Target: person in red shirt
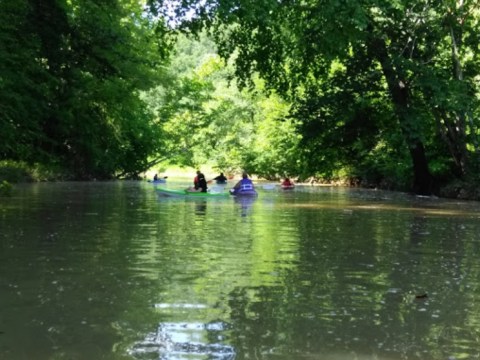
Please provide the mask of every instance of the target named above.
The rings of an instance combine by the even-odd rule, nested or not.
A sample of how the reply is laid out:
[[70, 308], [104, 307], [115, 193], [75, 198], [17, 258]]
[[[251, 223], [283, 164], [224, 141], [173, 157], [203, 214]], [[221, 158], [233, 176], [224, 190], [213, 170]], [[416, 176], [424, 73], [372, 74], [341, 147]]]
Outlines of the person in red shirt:
[[294, 183], [287, 177], [288, 178], [285, 178], [283, 182], [281, 184], [282, 188], [292, 188], [294, 187]]

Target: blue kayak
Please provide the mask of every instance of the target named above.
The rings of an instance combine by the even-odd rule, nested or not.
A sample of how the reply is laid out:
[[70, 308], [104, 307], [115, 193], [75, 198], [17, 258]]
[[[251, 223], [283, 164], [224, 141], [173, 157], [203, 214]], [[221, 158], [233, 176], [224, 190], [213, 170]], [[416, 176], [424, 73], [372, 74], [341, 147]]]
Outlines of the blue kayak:
[[250, 188], [252, 189], [232, 189], [230, 190], [230, 194], [234, 196], [247, 196], [245, 197], [252, 196], [257, 196], [258, 194], [254, 188]]
[[149, 183], [156, 184], [162, 184], [166, 183], [166, 179], [158, 179], [156, 180], [148, 180]]

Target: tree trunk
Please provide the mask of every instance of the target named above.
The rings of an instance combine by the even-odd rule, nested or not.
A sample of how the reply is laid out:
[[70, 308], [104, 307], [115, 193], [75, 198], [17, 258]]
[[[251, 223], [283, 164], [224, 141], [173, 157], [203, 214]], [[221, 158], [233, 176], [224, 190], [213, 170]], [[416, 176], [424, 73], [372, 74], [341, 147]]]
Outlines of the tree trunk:
[[416, 194], [423, 195], [432, 195], [434, 188], [434, 183], [433, 178], [429, 170], [428, 163], [427, 159], [425, 155], [425, 150], [422, 142], [419, 141], [413, 144], [413, 148], [410, 144], [410, 154], [412, 158], [413, 163], [414, 177], [413, 190]]
[[[466, 146], [467, 142], [466, 129], [467, 116], [467, 111], [454, 114], [455, 123], [455, 127], [452, 129], [447, 128], [447, 130], [454, 135], [456, 151], [453, 154], [455, 161], [459, 164], [462, 176], [467, 173], [468, 154]], [[452, 53], [453, 75], [454, 79], [463, 82], [464, 79], [462, 67], [458, 50], [458, 44], [453, 27], [450, 25], [450, 35], [452, 43]], [[474, 148], [476, 152], [478, 146], [474, 143]], [[460, 2], [460, 7], [463, 7], [463, 1]], [[461, 42], [461, 34], [460, 37], [460, 44]], [[475, 142], [475, 137], [472, 138]]]
[[409, 109], [409, 102], [408, 85], [405, 78], [398, 69], [394, 68], [392, 61], [388, 54], [386, 45], [384, 40], [378, 39], [372, 39], [369, 45], [369, 51], [372, 57], [378, 60], [382, 68], [383, 73], [386, 79], [395, 109], [400, 125], [402, 133], [409, 148], [410, 155], [412, 160], [414, 179], [412, 189], [416, 194], [423, 195], [430, 195], [433, 193], [434, 181], [429, 169], [424, 147], [421, 139], [421, 134], [415, 133], [413, 122], [413, 115]]

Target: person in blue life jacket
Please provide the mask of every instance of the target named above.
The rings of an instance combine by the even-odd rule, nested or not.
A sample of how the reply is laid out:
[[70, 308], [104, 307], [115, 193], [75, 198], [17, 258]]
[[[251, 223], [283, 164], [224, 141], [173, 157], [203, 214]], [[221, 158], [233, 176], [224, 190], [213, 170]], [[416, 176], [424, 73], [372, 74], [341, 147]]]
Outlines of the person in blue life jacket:
[[243, 172], [241, 180], [237, 182], [237, 183], [233, 188], [231, 191], [232, 194], [236, 194], [244, 192], [255, 192], [252, 180], [248, 178], [248, 174], [245, 172]]

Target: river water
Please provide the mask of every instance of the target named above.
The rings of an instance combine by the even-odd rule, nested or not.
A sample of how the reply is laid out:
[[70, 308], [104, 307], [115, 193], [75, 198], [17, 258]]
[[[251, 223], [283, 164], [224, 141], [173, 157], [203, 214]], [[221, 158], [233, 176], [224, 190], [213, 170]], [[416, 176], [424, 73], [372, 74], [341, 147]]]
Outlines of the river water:
[[[151, 359], [163, 360], [322, 359], [475, 359], [480, 357], [480, 203], [418, 197], [399, 193], [324, 187], [297, 187], [294, 191], [266, 190], [259, 186], [259, 198], [242, 201], [227, 197], [223, 199], [185, 199], [158, 197], [153, 185], [145, 182], [93, 182], [89, 183], [45, 183], [16, 186], [12, 197], [0, 198], [0, 360]], [[168, 182], [167, 187], [182, 187], [182, 182]]]

